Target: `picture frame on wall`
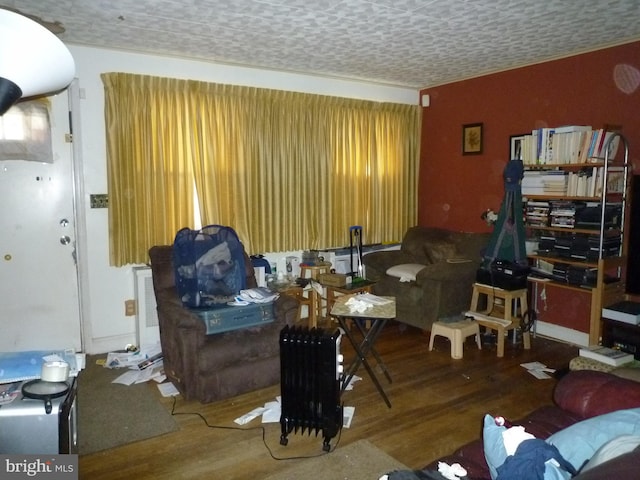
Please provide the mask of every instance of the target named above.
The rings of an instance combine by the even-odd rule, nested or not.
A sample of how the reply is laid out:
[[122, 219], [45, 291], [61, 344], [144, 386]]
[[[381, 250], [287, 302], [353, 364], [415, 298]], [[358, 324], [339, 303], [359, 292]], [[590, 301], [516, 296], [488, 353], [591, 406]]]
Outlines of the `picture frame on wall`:
[[474, 155], [481, 154], [483, 150], [483, 123], [474, 123], [472, 124], [465, 124], [462, 128], [462, 155]]
[[523, 160], [523, 155], [524, 141], [527, 134], [519, 134], [510, 136], [510, 145], [509, 160]]

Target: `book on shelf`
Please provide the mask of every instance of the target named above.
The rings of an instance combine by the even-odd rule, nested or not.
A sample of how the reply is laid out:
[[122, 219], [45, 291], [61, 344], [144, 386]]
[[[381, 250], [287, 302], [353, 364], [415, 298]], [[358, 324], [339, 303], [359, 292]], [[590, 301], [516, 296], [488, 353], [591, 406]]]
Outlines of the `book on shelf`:
[[619, 366], [634, 361], [634, 355], [623, 351], [601, 346], [597, 346], [595, 347], [590, 347], [580, 348], [579, 353], [580, 357], [589, 358], [604, 363], [611, 366]]
[[610, 160], [615, 158], [620, 142], [620, 138], [615, 131], [609, 131], [605, 129], [594, 129], [590, 126], [569, 125], [560, 127], [550, 128], [546, 127], [533, 129], [530, 134], [523, 137], [522, 157], [524, 165], [544, 165], [581, 164], [602, 162], [606, 155]]
[[592, 140], [590, 148], [588, 154], [588, 159], [594, 160], [599, 158], [599, 153], [602, 146], [604, 140], [605, 132], [603, 129], [599, 129], [592, 132]]
[[608, 169], [608, 175], [606, 188], [609, 193], [623, 193], [625, 188], [624, 177], [624, 170], [619, 167], [612, 167]]
[[631, 301], [620, 301], [602, 309], [602, 317], [635, 325], [640, 324], [640, 303]]

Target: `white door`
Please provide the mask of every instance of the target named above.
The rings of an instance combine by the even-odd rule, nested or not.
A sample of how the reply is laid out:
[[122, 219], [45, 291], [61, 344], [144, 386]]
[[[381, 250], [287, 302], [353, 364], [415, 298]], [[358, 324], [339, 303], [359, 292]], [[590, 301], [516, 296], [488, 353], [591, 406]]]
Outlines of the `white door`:
[[0, 203], [2, 210], [0, 220], [0, 351], [40, 350], [72, 348], [79, 352], [82, 345], [77, 271], [75, 253], [74, 187], [72, 161], [72, 146], [66, 137], [69, 132], [68, 94], [64, 92], [50, 98], [53, 152], [53, 163], [41, 163], [18, 160], [0, 160]]

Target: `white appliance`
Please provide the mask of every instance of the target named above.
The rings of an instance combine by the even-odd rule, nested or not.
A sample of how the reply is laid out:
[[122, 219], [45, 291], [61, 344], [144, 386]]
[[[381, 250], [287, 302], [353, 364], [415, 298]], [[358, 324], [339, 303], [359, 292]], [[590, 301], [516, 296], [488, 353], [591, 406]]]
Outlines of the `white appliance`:
[[301, 261], [299, 256], [287, 256], [285, 264], [286, 272], [291, 278], [296, 278], [300, 277], [300, 265]]
[[160, 342], [159, 326], [155, 295], [153, 288], [153, 281], [150, 267], [134, 267], [134, 285], [136, 305], [136, 339], [138, 347], [159, 344]]
[[78, 454], [78, 426], [76, 401], [77, 389], [77, 382], [75, 377], [69, 378], [70, 386], [68, 393], [61, 397], [51, 399], [52, 408], [51, 413], [46, 414], [44, 400], [26, 398], [20, 393], [11, 403], [3, 405], [0, 409], [0, 451], [4, 454]]
[[[318, 252], [318, 256], [324, 258], [324, 260], [330, 262], [336, 273], [347, 274], [351, 273], [351, 261], [350, 248], [346, 247], [342, 248], [320, 251]], [[363, 256], [368, 253], [376, 251], [399, 250], [401, 246], [400, 244], [380, 244], [378, 245], [373, 245], [363, 246]], [[353, 262], [354, 268], [357, 264], [358, 260], [356, 251], [354, 247], [353, 256]], [[363, 274], [366, 279], [366, 273], [363, 265]]]

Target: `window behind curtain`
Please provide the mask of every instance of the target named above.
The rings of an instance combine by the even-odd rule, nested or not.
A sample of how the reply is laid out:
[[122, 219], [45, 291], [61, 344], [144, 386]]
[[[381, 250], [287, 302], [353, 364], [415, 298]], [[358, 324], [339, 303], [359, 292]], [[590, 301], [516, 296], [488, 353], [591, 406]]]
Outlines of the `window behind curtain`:
[[110, 205], [110, 257], [112, 266], [147, 262], [149, 246], [171, 243], [178, 229], [193, 224], [195, 190], [202, 223], [233, 226], [249, 253], [286, 251], [343, 246], [348, 243], [350, 225], [363, 225], [365, 242], [399, 241], [408, 227], [415, 225], [417, 214], [417, 188], [421, 110], [419, 106], [393, 104], [300, 93], [122, 73], [101, 74], [105, 87], [105, 107]]
[[18, 103], [9, 109], [0, 119], [0, 160], [22, 160], [49, 163], [53, 162], [51, 133], [49, 111], [49, 103], [43, 100], [33, 100]]

